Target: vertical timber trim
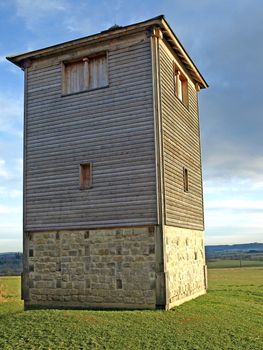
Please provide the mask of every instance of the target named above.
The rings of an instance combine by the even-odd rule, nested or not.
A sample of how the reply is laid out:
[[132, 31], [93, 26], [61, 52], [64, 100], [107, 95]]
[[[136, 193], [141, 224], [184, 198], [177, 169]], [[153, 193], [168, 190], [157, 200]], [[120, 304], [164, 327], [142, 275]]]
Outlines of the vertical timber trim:
[[65, 66], [64, 62], [63, 61], [60, 63], [61, 69], [61, 95], [64, 96], [62, 95], [66, 94], [66, 81]]
[[29, 277], [28, 254], [28, 235], [26, 229], [26, 177], [27, 171], [26, 173], [27, 164], [26, 166], [27, 150], [27, 95], [28, 73], [28, 69], [31, 65], [31, 61], [27, 60], [27, 61], [23, 62], [22, 68], [24, 71], [24, 115], [23, 120], [24, 118], [23, 124], [24, 122], [23, 129], [23, 269], [22, 282], [23, 284], [21, 290], [22, 293], [21, 298], [25, 303], [29, 298], [29, 283], [28, 281]]
[[200, 89], [199, 85], [197, 85], [196, 88], [197, 100], [196, 98], [197, 104], [197, 108], [198, 126], [199, 143], [200, 161], [201, 181], [201, 189], [202, 195], [201, 193], [202, 199], [201, 197], [202, 203], [202, 215], [203, 227], [203, 231], [205, 230], [204, 213], [204, 202], [203, 185], [203, 178], [202, 163], [202, 159], [201, 142], [201, 138], [200, 123], [199, 108], [198, 89]]
[[164, 219], [165, 221], [164, 212], [165, 214], [164, 205], [164, 187], [163, 164], [163, 153], [162, 132], [161, 109], [160, 80], [160, 68], [159, 45], [159, 40], [162, 39], [162, 31], [158, 28], [153, 28], [151, 39], [152, 67], [153, 93], [153, 101], [155, 140], [156, 177], [157, 207], [157, 218], [158, 226], [156, 229], [155, 237], [156, 255], [156, 308], [165, 308], [168, 300], [167, 295], [167, 286], [166, 271], [165, 254]]
[[162, 146], [161, 137], [160, 110], [160, 102], [159, 79], [160, 75], [159, 71], [159, 67], [158, 40], [155, 33], [156, 29], [153, 29], [151, 40], [152, 67], [153, 94], [153, 107], [154, 121], [155, 143], [155, 152], [156, 174], [156, 181], [157, 203], [157, 224], [162, 225], [163, 221], [163, 217], [164, 213], [162, 203], [163, 199], [162, 184], [162, 163], [161, 150]]

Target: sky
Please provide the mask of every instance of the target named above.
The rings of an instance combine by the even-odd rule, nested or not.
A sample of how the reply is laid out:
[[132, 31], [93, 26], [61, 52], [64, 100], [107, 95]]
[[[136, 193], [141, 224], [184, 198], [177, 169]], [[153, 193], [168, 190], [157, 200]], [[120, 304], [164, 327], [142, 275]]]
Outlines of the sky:
[[206, 244], [228, 244], [252, 242], [263, 242], [263, 91], [262, 87], [263, 73], [262, 65], [263, 61], [263, 2], [259, 0], [163, 0], [128, 1], [54, 0], [0, 0], [0, 191], [0, 252], [22, 250], [22, 182], [23, 102], [23, 72], [17, 67], [5, 60], [5, 56], [36, 49], [99, 32], [108, 28], [114, 24], [126, 25], [164, 14], [179, 39], [209, 84], [209, 89], [203, 90], [199, 93], [204, 191], [206, 238]]

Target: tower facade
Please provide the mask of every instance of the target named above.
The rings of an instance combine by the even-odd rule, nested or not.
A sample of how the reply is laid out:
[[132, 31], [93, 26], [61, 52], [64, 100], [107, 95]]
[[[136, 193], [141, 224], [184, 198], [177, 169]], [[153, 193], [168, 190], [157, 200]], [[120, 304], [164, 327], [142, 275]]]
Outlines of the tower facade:
[[31, 52], [7, 58], [22, 68], [25, 76], [24, 149], [24, 248], [23, 297], [26, 308], [40, 307], [96, 308], [162, 308], [167, 309], [205, 293], [206, 289], [206, 272], [203, 236], [204, 232], [202, 182], [198, 106], [198, 91], [208, 86], [162, 15], [144, 22], [122, 27], [114, 27], [101, 33]]

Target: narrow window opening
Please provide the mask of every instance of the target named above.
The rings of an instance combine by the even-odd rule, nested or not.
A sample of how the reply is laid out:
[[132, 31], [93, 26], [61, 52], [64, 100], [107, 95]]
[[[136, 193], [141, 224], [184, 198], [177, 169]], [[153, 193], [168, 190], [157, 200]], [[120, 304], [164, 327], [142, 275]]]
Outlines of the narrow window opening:
[[188, 169], [184, 167], [183, 170], [183, 180], [184, 188], [184, 192], [188, 192], [189, 190], [189, 184], [188, 173]]
[[174, 63], [174, 93], [178, 98], [178, 99], [184, 103], [184, 105], [188, 106], [188, 82], [186, 78], [182, 73], [177, 67]]
[[57, 271], [61, 271], [61, 262], [57, 262], [57, 266], [56, 269]]
[[188, 82], [186, 78], [182, 75], [181, 75], [180, 79], [181, 83], [182, 95], [181, 99], [185, 106], [188, 106], [189, 105], [188, 96]]
[[122, 280], [121, 279], [117, 279], [116, 281], [116, 285], [117, 289], [122, 289]]
[[92, 184], [92, 168], [91, 163], [87, 163], [85, 164], [80, 164], [80, 189], [82, 189], [82, 190], [90, 188]]

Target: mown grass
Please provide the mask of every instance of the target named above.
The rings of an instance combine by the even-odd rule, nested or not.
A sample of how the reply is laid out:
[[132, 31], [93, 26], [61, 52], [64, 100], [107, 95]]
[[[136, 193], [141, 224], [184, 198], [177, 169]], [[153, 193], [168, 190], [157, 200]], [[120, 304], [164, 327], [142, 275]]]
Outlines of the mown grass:
[[215, 269], [209, 271], [209, 293], [206, 295], [166, 312], [162, 311], [81, 311], [45, 310], [23, 311], [22, 302], [18, 300], [19, 278], [0, 278], [0, 293], [1, 297], [0, 308], [0, 349], [50, 349], [54, 350], [65, 349], [143, 349], [218, 350], [230, 349], [243, 350], [263, 350], [263, 268], [243, 268], [241, 269]]
[[[208, 269], [209, 268], [223, 268], [236, 267], [240, 267], [240, 260], [238, 259], [214, 259], [212, 260], [207, 262]], [[241, 267], [263, 267], [263, 260], [246, 260], [242, 259], [241, 262]]]

